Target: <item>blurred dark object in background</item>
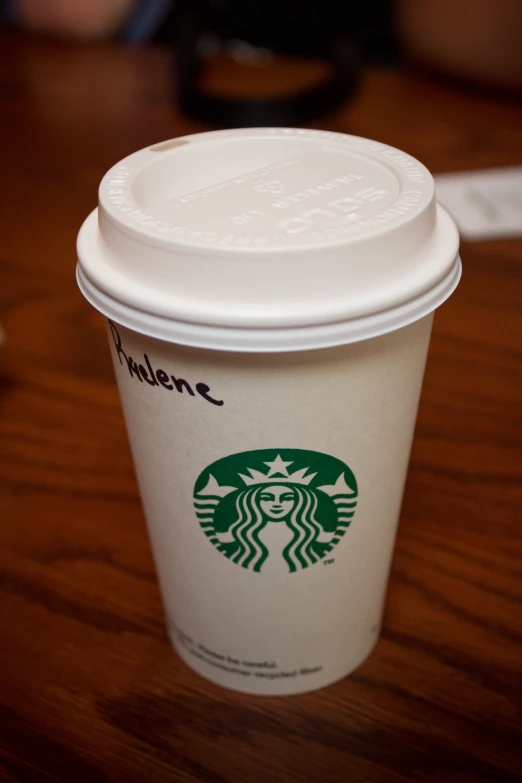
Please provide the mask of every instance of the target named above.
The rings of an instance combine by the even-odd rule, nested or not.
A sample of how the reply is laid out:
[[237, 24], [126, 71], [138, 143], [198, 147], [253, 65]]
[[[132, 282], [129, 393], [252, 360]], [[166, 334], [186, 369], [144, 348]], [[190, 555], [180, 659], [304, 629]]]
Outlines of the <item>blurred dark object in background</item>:
[[0, 0], [0, 22], [45, 36], [85, 42], [113, 39], [126, 43], [163, 42], [174, 48], [181, 101], [188, 113], [215, 125], [285, 124], [299, 125], [333, 110], [351, 96], [363, 63], [408, 64], [457, 80], [460, 84], [512, 93], [522, 93], [522, 0], [300, 0], [104, 0]]
[[[180, 0], [172, 17], [178, 99], [186, 112], [197, 119], [222, 127], [244, 127], [260, 125], [293, 126], [305, 123], [340, 106], [353, 93], [361, 67], [363, 40], [363, 22], [360, 2], [341, 3], [336, 0], [195, 0]], [[231, 76], [227, 83], [227, 92], [217, 93], [211, 83], [204, 81], [207, 62], [224, 56], [260, 71], [254, 95], [250, 80], [241, 94], [241, 84]], [[277, 79], [263, 80], [263, 71], [279, 57], [300, 61], [301, 83], [289, 91]], [[318, 66], [308, 70], [308, 79], [305, 61], [314, 61]], [[266, 93], [266, 81], [270, 83], [271, 91]]]

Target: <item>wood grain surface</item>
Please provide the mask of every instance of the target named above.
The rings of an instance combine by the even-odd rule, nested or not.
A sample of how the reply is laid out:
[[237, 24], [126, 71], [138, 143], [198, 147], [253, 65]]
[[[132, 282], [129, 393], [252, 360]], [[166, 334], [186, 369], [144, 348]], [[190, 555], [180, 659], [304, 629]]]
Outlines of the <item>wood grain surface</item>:
[[[327, 689], [304, 696], [266, 699], [227, 692], [200, 679], [180, 662], [167, 642], [155, 576], [101, 317], [82, 299], [75, 285], [75, 239], [80, 223], [95, 205], [97, 185], [106, 168], [138, 147], [202, 128], [180, 115], [173, 102], [169, 54], [161, 49], [69, 46], [6, 37], [1, 44], [2, 238], [0, 248], [0, 320], [8, 336], [0, 363], [0, 780], [21, 783], [106, 783], [113, 781], [201, 783], [440, 781], [444, 783], [516, 783], [522, 776], [522, 706], [521, 375], [522, 240], [462, 244], [464, 275], [458, 291], [437, 315], [391, 578], [383, 635], [373, 655], [353, 676]], [[370, 69], [351, 103], [318, 126], [375, 138], [410, 151], [435, 172], [522, 163], [522, 107], [499, 98], [475, 94], [414, 74]]]

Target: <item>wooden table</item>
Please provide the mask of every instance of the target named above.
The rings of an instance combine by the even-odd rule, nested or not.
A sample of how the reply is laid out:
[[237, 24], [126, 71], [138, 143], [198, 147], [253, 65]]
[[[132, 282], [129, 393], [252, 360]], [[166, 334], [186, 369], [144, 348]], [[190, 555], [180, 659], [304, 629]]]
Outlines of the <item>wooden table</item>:
[[[95, 205], [97, 184], [107, 168], [123, 156], [150, 143], [202, 128], [182, 116], [172, 103], [168, 54], [161, 50], [63, 46], [11, 39], [1, 41], [3, 222], [0, 264], [0, 318], [8, 337], [0, 358], [0, 779], [22, 783], [131, 781], [191, 783], [421, 781], [514, 783], [521, 780], [522, 587], [521, 582], [521, 372], [522, 240], [462, 244], [464, 276], [460, 287], [436, 319], [391, 580], [383, 635], [373, 655], [352, 677], [322, 691], [298, 697], [264, 699], [227, 692], [200, 679], [182, 664], [166, 641], [157, 586], [101, 317], [84, 302], [75, 285], [75, 238], [80, 222]], [[379, 139], [410, 151], [435, 172], [521, 163], [522, 108], [501, 99], [482, 96], [406, 73], [370, 69], [355, 100], [320, 126]]]

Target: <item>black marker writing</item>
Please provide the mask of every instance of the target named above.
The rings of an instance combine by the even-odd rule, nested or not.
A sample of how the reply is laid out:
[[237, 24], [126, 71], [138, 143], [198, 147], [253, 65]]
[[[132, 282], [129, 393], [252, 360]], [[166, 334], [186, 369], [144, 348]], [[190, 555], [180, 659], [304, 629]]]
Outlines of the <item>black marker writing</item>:
[[138, 363], [123, 349], [121, 337], [115, 324], [109, 320], [111, 333], [120, 364], [127, 367], [130, 377], [138, 379], [141, 383], [145, 382], [151, 386], [160, 386], [169, 391], [175, 390], [179, 393], [186, 391], [189, 395], [194, 397], [196, 393], [208, 402], [217, 406], [222, 406], [224, 402], [213, 397], [209, 386], [205, 383], [199, 382], [195, 384], [195, 392], [189, 382], [184, 379], [169, 374], [161, 368], [154, 369], [147, 354], [143, 354], [143, 363]]
[[197, 383], [196, 388], [197, 392], [206, 400], [211, 403], [215, 405], [223, 405], [223, 401], [219, 401], [215, 399], [210, 396], [210, 389], [207, 384], [203, 383]]

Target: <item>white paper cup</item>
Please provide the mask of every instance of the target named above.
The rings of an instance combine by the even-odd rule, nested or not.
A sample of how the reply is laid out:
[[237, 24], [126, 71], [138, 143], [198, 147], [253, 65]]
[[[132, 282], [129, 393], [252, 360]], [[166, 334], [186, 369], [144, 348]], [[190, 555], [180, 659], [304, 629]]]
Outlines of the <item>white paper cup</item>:
[[101, 183], [99, 212], [89, 216], [80, 233], [78, 279], [83, 293], [109, 320], [109, 338], [165, 607], [169, 636], [183, 660], [206, 678], [233, 689], [260, 694], [292, 694], [322, 687], [348, 674], [367, 657], [378, 637], [434, 309], [451, 294], [460, 276], [457, 232], [450, 218], [435, 204], [432, 178], [421, 164], [398, 150], [359, 138], [321, 132], [283, 129], [254, 129], [196, 135], [140, 151], [113, 168]]

